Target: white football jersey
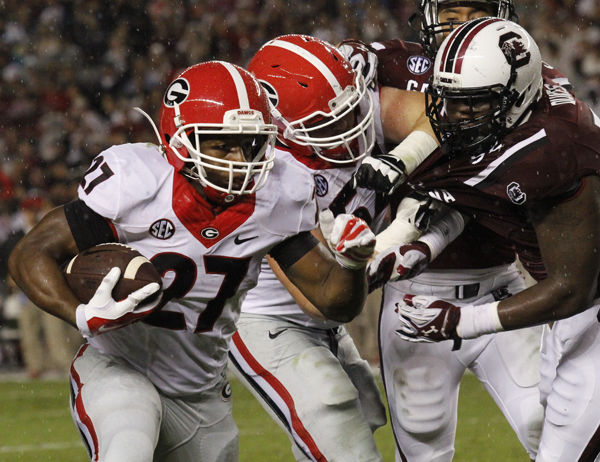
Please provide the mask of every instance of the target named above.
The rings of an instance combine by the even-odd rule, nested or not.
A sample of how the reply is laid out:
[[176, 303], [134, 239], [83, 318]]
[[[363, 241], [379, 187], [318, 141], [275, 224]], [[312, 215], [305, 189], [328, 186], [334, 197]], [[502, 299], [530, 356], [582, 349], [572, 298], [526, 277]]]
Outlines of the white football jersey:
[[[362, 188], [352, 189], [352, 176], [361, 163], [345, 166], [333, 166], [315, 157], [295, 157], [291, 151], [277, 148], [276, 153], [277, 162], [283, 162], [297, 165], [301, 168], [302, 174], [287, 180], [301, 189], [312, 184], [315, 188], [319, 211], [330, 207], [335, 214], [344, 213], [353, 214], [367, 220], [374, 231], [381, 227], [385, 216], [384, 210], [377, 201], [377, 196], [374, 191]], [[334, 321], [316, 319], [308, 315], [300, 308], [291, 295], [278, 279], [265, 258], [262, 262], [258, 285], [249, 291], [242, 305], [242, 312], [266, 315], [276, 315], [301, 325], [326, 329], [341, 324]], [[382, 149], [383, 142], [378, 91], [372, 91], [374, 104], [376, 139], [375, 149]]]
[[135, 248], [152, 261], [163, 277], [163, 308], [143, 321], [91, 338], [90, 343], [106, 354], [118, 357], [149, 377], [162, 392], [170, 396], [184, 396], [208, 389], [219, 381], [227, 363], [228, 342], [234, 331], [244, 293], [256, 284], [262, 259], [273, 246], [291, 236], [315, 228], [317, 211], [314, 199], [314, 185], [306, 183], [296, 184], [288, 179], [304, 175], [296, 163], [276, 162], [265, 186], [253, 195], [244, 196], [214, 217], [212, 209], [182, 175], [177, 174], [155, 145], [139, 143], [114, 146], [95, 158], [78, 191], [79, 198], [97, 213], [111, 220], [120, 241]]

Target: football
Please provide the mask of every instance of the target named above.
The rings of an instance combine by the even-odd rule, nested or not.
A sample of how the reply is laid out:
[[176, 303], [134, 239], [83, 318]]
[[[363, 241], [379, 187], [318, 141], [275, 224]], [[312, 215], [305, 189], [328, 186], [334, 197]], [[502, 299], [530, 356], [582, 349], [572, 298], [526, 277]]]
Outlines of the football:
[[[136, 249], [120, 243], [106, 243], [91, 247], [79, 253], [68, 262], [63, 271], [68, 285], [82, 303], [88, 303], [106, 274], [115, 266], [121, 268], [121, 276], [112, 293], [113, 298], [118, 301], [125, 299], [129, 294], [151, 282], [157, 282], [162, 287], [161, 277], [154, 265]], [[160, 290], [143, 302], [144, 303], [160, 295]]]

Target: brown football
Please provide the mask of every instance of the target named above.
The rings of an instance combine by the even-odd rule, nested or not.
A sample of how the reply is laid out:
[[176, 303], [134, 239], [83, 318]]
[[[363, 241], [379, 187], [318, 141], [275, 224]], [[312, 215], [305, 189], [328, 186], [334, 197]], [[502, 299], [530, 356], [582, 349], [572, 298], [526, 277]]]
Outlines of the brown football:
[[[161, 277], [157, 270], [151, 262], [134, 248], [118, 243], [105, 243], [84, 250], [71, 259], [64, 268], [64, 272], [68, 285], [82, 303], [88, 303], [106, 274], [115, 266], [121, 268], [121, 276], [112, 293], [113, 298], [118, 301], [125, 299], [129, 294], [151, 282], [157, 282], [162, 287]], [[150, 296], [150, 299], [157, 297], [160, 291]]]

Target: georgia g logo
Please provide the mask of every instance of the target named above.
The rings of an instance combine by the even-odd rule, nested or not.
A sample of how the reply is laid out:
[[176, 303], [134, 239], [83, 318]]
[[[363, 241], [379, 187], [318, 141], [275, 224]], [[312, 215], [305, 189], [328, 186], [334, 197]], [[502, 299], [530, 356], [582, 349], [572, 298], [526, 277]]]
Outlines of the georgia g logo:
[[172, 107], [176, 104], [181, 104], [186, 100], [190, 93], [190, 86], [188, 81], [184, 78], [180, 77], [171, 83], [167, 89], [165, 93], [163, 101], [164, 105], [168, 107]]
[[273, 107], [277, 107], [279, 100], [278, 94], [275, 88], [268, 82], [264, 80], [259, 80], [259, 82], [265, 91], [266, 94], [270, 102]]
[[525, 203], [527, 197], [526, 193], [521, 190], [520, 185], [516, 182], [511, 182], [507, 187], [506, 191], [509, 198], [512, 202], [518, 205]]

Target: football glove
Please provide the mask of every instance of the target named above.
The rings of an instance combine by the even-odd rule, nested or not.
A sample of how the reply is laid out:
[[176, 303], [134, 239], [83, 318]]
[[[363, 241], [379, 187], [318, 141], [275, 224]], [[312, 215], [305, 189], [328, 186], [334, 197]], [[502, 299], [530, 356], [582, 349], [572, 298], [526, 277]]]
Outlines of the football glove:
[[376, 54], [370, 50], [368, 45], [358, 40], [344, 40], [338, 48], [340, 52], [350, 63], [355, 72], [362, 74], [367, 87], [373, 88], [376, 84], [377, 69], [378, 63], [378, 58]]
[[431, 257], [431, 253], [429, 248], [425, 243], [418, 241], [414, 241], [398, 247], [394, 247], [377, 254], [376, 258], [369, 263], [367, 269], [367, 279], [369, 287], [369, 292], [383, 286], [386, 282], [402, 279], [409, 279], [419, 274], [426, 268], [430, 261]]
[[326, 240], [338, 263], [347, 268], [356, 270], [364, 268], [373, 253], [376, 241], [374, 233], [370, 229], [364, 220], [349, 214], [340, 214], [335, 217], [330, 209], [325, 209], [319, 213], [319, 221], [322, 233]]
[[353, 175], [353, 187], [363, 187], [387, 194], [391, 194], [401, 185], [406, 182], [407, 177], [405, 165], [400, 159], [392, 155], [387, 154], [374, 157], [366, 157]]
[[112, 296], [112, 291], [119, 279], [121, 271], [117, 266], [109, 271], [100, 284], [95, 293], [87, 304], [80, 304], [76, 310], [76, 318], [77, 326], [84, 337], [88, 338], [98, 334], [122, 327], [140, 319], [151, 313], [157, 307], [161, 300], [162, 294], [151, 301], [140, 305], [142, 301], [158, 291], [161, 287], [156, 283], [151, 283], [131, 293], [126, 299], [116, 302]]
[[400, 322], [400, 328], [395, 331], [402, 339], [413, 342], [436, 342], [451, 339], [459, 339], [456, 329], [461, 315], [459, 307], [443, 300], [439, 300], [434, 297], [429, 296], [411, 295], [406, 295], [403, 300], [396, 304], [396, 310], [398, 314]]

